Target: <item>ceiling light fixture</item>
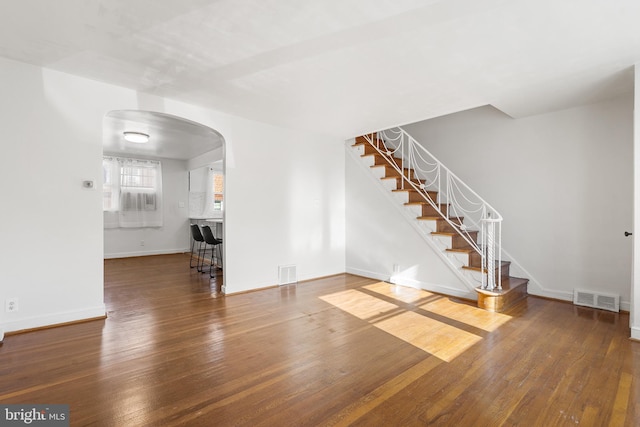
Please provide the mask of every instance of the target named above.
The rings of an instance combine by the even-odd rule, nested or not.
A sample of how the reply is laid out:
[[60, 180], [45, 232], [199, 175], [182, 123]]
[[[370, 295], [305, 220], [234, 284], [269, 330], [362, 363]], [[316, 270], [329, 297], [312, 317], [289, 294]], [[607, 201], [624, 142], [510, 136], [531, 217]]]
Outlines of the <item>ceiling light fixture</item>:
[[134, 143], [147, 143], [149, 140], [149, 135], [145, 133], [134, 131], [125, 131], [123, 133], [125, 140]]

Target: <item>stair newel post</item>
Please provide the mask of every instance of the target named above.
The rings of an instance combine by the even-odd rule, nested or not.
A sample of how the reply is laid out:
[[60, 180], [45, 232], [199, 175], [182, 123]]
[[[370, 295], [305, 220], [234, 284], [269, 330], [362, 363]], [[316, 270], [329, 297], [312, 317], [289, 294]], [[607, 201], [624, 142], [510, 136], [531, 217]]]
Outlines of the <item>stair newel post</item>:
[[498, 219], [497, 226], [497, 239], [496, 237], [497, 244], [496, 248], [497, 254], [497, 263], [499, 267], [499, 272], [497, 280], [497, 289], [502, 291], [502, 271], [501, 248], [501, 219]]
[[488, 285], [488, 281], [486, 272], [488, 271], [487, 252], [487, 234], [488, 236], [486, 216], [487, 214], [485, 205], [483, 206], [481, 215], [480, 219], [481, 231], [480, 247], [481, 263], [481, 289], [487, 289]]
[[495, 271], [496, 273], [495, 250], [495, 224], [491, 217], [490, 211], [487, 215], [487, 250], [487, 281], [488, 289], [493, 290], [496, 285]]

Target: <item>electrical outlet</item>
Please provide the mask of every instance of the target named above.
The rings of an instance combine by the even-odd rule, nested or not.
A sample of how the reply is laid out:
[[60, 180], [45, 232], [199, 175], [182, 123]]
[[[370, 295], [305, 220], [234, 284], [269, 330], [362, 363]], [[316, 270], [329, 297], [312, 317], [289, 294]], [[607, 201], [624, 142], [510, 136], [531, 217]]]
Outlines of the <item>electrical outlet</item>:
[[140, 242], [140, 246], [144, 246], [145, 244], [144, 240], [141, 240]]
[[8, 312], [17, 312], [19, 309], [18, 302], [18, 298], [9, 298], [11, 299], [6, 299], [5, 304], [5, 311]]

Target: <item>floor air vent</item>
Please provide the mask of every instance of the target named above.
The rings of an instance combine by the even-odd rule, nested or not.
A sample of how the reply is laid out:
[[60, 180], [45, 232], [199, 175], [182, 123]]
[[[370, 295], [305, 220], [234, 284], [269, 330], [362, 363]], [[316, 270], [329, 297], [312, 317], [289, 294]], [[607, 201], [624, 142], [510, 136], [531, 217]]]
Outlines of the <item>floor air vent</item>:
[[278, 273], [279, 281], [279, 285], [284, 285], [288, 284], [297, 283], [297, 273], [295, 265], [288, 265], [284, 266], [278, 266], [279, 275]]
[[619, 296], [617, 295], [606, 294], [574, 289], [574, 296], [573, 301], [575, 305], [585, 306], [607, 310], [617, 312], [619, 311]]

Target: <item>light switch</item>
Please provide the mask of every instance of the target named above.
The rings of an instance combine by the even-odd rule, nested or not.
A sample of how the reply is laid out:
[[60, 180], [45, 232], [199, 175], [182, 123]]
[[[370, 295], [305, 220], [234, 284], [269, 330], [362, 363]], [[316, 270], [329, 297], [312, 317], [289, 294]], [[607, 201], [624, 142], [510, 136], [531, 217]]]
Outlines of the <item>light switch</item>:
[[178, 203], [178, 207], [181, 208], [185, 208], [185, 202], [181, 201], [179, 202]]

